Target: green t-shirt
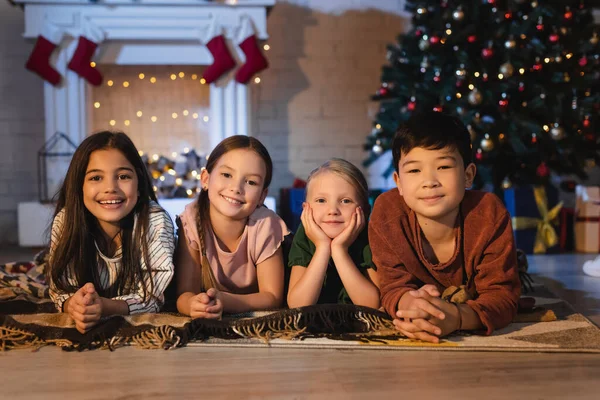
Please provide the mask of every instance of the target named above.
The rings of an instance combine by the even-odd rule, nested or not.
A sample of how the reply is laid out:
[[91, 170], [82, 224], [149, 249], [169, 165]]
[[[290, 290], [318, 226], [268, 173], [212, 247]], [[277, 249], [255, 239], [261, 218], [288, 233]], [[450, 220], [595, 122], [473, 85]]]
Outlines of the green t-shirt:
[[[340, 277], [332, 259], [330, 258], [323, 285], [317, 304], [334, 304], [338, 303], [351, 304], [352, 303], [343, 285]], [[301, 224], [295, 234], [288, 258], [288, 267], [299, 266], [308, 267], [309, 264], [316, 250], [316, 246], [306, 235], [303, 225]], [[368, 240], [368, 230], [366, 226], [349, 248], [348, 252], [355, 265], [364, 273], [368, 268], [374, 268], [372, 261], [372, 256]]]

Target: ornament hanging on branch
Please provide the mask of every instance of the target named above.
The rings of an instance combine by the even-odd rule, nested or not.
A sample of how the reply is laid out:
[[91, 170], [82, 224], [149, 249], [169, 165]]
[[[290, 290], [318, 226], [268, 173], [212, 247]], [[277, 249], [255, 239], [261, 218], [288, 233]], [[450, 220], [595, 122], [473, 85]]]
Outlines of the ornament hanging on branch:
[[494, 143], [491, 139], [489, 134], [487, 133], [486, 133], [480, 144], [481, 149], [484, 151], [489, 152], [493, 150], [494, 148]]
[[550, 136], [551, 134], [552, 139], [558, 141], [564, 139], [566, 136], [566, 132], [564, 128], [557, 122], [556, 122], [550, 131]]
[[475, 89], [470, 92], [468, 96], [468, 100], [471, 105], [479, 105], [482, 103], [483, 97], [480, 91], [476, 89]]

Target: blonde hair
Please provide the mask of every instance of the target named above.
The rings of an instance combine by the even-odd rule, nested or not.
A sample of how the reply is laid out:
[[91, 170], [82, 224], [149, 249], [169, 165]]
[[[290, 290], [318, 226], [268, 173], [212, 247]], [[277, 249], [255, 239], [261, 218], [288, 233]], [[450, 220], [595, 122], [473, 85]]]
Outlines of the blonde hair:
[[339, 176], [353, 186], [357, 193], [359, 205], [362, 207], [364, 214], [367, 218], [370, 213], [370, 209], [368, 185], [363, 173], [355, 166], [351, 163], [341, 158], [332, 158], [312, 171], [307, 178], [306, 192], [308, 195], [308, 190], [311, 182], [315, 177], [322, 173], [329, 172]]

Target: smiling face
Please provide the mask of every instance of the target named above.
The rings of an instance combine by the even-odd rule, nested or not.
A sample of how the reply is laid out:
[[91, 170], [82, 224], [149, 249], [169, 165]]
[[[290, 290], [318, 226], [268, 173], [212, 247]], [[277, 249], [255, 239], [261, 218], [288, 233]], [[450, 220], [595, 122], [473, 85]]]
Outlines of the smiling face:
[[394, 179], [400, 193], [410, 208], [416, 213], [418, 218], [426, 218], [453, 224], [458, 212], [458, 208], [464, 196], [465, 189], [471, 186], [474, 178], [476, 169], [474, 164], [469, 164], [465, 170], [462, 158], [456, 149], [444, 148], [437, 150], [431, 150], [420, 147], [416, 147], [400, 157], [399, 164], [399, 173], [394, 173]]
[[313, 211], [313, 217], [315, 221], [328, 237], [332, 239], [338, 236], [350, 222], [353, 214], [358, 206], [360, 206], [356, 189], [347, 181], [340, 176], [331, 172], [326, 171], [320, 172], [311, 179], [307, 189], [307, 201]]
[[211, 220], [215, 212], [223, 217], [233, 220], [241, 220], [247, 218], [264, 200], [268, 190], [264, 188], [266, 172], [266, 167], [264, 162], [258, 154], [252, 150], [246, 149], [235, 149], [222, 155], [210, 173], [206, 170], [203, 170], [201, 178], [203, 189], [208, 189], [208, 194], [210, 205]]
[[119, 222], [133, 210], [138, 200], [138, 177], [133, 166], [119, 150], [114, 149], [94, 150], [90, 156], [83, 184], [83, 200], [86, 208], [97, 220], [104, 233], [110, 237], [114, 237], [120, 230]]

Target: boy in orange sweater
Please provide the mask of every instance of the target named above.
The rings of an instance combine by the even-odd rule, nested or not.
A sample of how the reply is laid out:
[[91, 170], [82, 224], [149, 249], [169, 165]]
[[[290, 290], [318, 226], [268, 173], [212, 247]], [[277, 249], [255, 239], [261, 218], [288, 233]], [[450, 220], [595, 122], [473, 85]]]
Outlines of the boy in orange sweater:
[[369, 225], [369, 236], [373, 257], [379, 275], [382, 306], [393, 317], [396, 328], [407, 337], [437, 343], [440, 338], [458, 330], [482, 331], [488, 334], [509, 324], [516, 314], [520, 290], [516, 251], [509, 214], [499, 199], [492, 193], [466, 190], [474, 180], [476, 168], [472, 161], [470, 134], [458, 119], [439, 113], [432, 112], [413, 117], [399, 128], [393, 140], [392, 149], [395, 169], [394, 178], [397, 188], [382, 194], [375, 203]]

